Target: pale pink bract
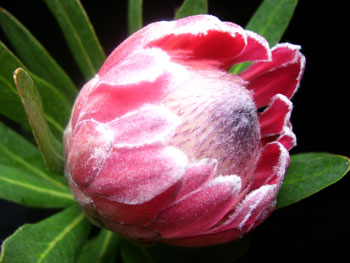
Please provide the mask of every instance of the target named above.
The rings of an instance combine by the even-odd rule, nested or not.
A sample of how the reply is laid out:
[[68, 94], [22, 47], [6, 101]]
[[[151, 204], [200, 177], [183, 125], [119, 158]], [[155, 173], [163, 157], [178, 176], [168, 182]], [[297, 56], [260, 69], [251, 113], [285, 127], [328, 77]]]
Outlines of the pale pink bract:
[[[181, 246], [205, 246], [232, 241], [249, 232], [266, 219], [275, 207], [277, 194], [289, 164], [289, 151], [297, 142], [290, 123], [292, 105], [290, 99], [298, 88], [305, 66], [305, 57], [299, 52], [300, 47], [292, 44], [279, 44], [271, 49], [265, 39], [232, 23], [222, 22], [215, 17], [207, 15], [200, 15], [169, 22], [159, 22], [148, 25], [131, 36], [112, 52], [96, 76], [83, 87], [75, 103], [69, 124], [65, 132], [66, 175], [75, 198], [90, 220], [131, 240], [145, 243], [158, 241]], [[227, 73], [231, 66], [245, 61], [253, 61], [252, 65], [237, 76]]]

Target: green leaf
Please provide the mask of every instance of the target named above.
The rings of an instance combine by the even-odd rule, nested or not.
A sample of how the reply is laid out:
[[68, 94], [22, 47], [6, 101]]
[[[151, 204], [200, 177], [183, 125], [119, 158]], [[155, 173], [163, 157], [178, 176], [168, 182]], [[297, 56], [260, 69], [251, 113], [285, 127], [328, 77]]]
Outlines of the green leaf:
[[74, 206], [35, 224], [28, 224], [21, 227], [11, 236], [3, 242], [2, 247], [0, 261], [2, 263], [41, 263], [45, 262], [54, 263], [74, 263], [81, 248], [88, 236], [91, 226], [79, 209]]
[[207, 14], [208, 12], [208, 5], [207, 0], [185, 0], [178, 10], [177, 11], [175, 15], [175, 19], [178, 19], [194, 15], [203, 14]]
[[0, 40], [0, 42], [0, 98], [0, 114], [4, 115], [8, 118], [20, 124], [25, 127], [29, 127], [27, 119], [21, 102], [16, 89], [15, 85], [13, 81], [13, 73], [15, 69], [23, 65], [6, 47]]
[[313, 194], [314, 194], [341, 179], [350, 169], [350, 161], [348, 157], [341, 156], [324, 153], [302, 153], [302, 154], [291, 155], [291, 163], [277, 198], [277, 208], [281, 208], [297, 202]]
[[60, 207], [66, 207], [75, 203], [73, 196], [68, 189], [63, 190], [58, 186], [51, 182], [38, 177], [36, 177], [22, 170], [0, 164], [0, 197], [7, 200], [23, 205], [33, 207], [47, 208]]
[[253, 31], [264, 37], [269, 43], [271, 47], [278, 43], [282, 37], [289, 24], [290, 20], [291, 20], [296, 6], [297, 6], [298, 0], [265, 0], [259, 7], [254, 14], [248, 23], [245, 29]]
[[126, 240], [122, 240], [121, 245], [121, 256], [123, 260], [124, 263], [141, 263], [139, 262], [146, 263], [155, 263], [155, 262], [148, 253], [146, 249], [146, 248], [137, 245], [130, 242]]
[[147, 249], [149, 253], [155, 261], [157, 263], [161, 263], [165, 262], [170, 263], [178, 263], [207, 262], [230, 263], [235, 262], [248, 252], [250, 246], [250, 242], [247, 236], [241, 239], [233, 242], [214, 246], [206, 247], [182, 247], [172, 246], [164, 244], [157, 244], [154, 246]]
[[36, 88], [32, 79], [23, 69], [19, 68], [14, 72], [14, 79], [27, 116], [35, 138], [43, 157], [45, 165], [50, 172], [57, 174], [62, 173], [64, 165], [63, 150], [62, 144], [55, 138], [45, 120], [42, 102], [39, 93]]
[[49, 174], [45, 171], [45, 167], [40, 153], [37, 147], [32, 144], [6, 126], [0, 122], [0, 164], [3, 164], [7, 166], [15, 167], [18, 169], [22, 170], [27, 174], [29, 174], [33, 177], [38, 178], [48, 183], [53, 185], [62, 191], [69, 192], [69, 188], [66, 184], [65, 179], [61, 176], [57, 176]]
[[[257, 33], [265, 38], [269, 43], [270, 47], [274, 46], [280, 41], [292, 18], [296, 5], [297, 7], [298, 0], [264, 0], [249, 21], [245, 28], [246, 29]], [[251, 63], [242, 63], [229, 70], [233, 73], [236, 74], [240, 72], [246, 68]]]
[[77, 263], [111, 263], [115, 262], [115, 259], [119, 252], [120, 239], [117, 235], [110, 231], [104, 229], [100, 231], [98, 236], [88, 242], [84, 247], [81, 253], [78, 258]]
[[141, 0], [128, 0], [128, 32], [130, 35], [135, 32], [141, 28], [142, 28], [142, 5], [143, 1]]
[[50, 10], [53, 14], [63, 33], [74, 58], [83, 74], [87, 80], [93, 77], [97, 72], [105, 59], [104, 53], [86, 13], [79, 0], [45, 0], [46, 3]]
[[14, 49], [15, 51], [24, 63], [33, 73], [38, 75], [53, 86], [58, 87], [71, 103], [73, 103], [78, 91], [70, 78], [50, 55], [44, 47], [39, 42], [17, 19], [4, 9], [0, 8], [0, 25]]
[[[24, 127], [28, 127], [28, 123], [26, 115], [13, 80], [13, 72], [20, 67], [28, 71], [20, 60], [0, 41], [0, 113], [4, 115], [8, 118], [20, 124]], [[30, 74], [42, 98], [46, 121], [48, 122], [56, 138], [61, 139], [63, 135], [64, 128], [68, 122], [70, 115], [71, 105], [56, 88], [33, 74]]]

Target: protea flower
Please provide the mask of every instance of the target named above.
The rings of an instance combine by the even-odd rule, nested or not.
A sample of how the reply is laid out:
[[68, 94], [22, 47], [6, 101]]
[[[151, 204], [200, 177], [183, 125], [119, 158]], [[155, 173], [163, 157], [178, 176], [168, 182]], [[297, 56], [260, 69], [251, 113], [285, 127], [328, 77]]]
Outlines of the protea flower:
[[[169, 22], [158, 22], [149, 25], [132, 35], [113, 51], [96, 76], [83, 87], [75, 103], [70, 121], [65, 133], [66, 174], [76, 200], [91, 220], [131, 240], [145, 243], [158, 241], [183, 246], [204, 246], [232, 241], [249, 232], [266, 219], [275, 207], [277, 194], [289, 164], [289, 150], [297, 143], [290, 121], [292, 106], [290, 99], [298, 88], [305, 67], [305, 59], [299, 51], [300, 47], [292, 44], [279, 44], [270, 50], [268, 43], [264, 38], [229, 22], [222, 22], [215, 17], [207, 15], [200, 15]], [[253, 61], [252, 65], [237, 76], [228, 71], [233, 65], [246, 61]]]

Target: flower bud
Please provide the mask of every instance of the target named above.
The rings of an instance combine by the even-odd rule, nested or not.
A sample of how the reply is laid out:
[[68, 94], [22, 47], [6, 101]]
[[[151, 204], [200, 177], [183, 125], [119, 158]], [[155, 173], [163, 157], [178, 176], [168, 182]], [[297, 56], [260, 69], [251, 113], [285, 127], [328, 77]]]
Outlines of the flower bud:
[[[75, 103], [70, 121], [66, 129], [64, 139], [66, 163], [66, 174], [75, 198], [90, 220], [96, 224], [107, 228], [130, 240], [145, 243], [158, 241], [181, 246], [205, 246], [232, 241], [249, 232], [267, 218], [274, 208], [277, 194], [289, 164], [289, 151], [297, 142], [290, 123], [292, 107], [290, 99], [298, 88], [305, 66], [305, 58], [299, 51], [300, 47], [290, 44], [279, 44], [271, 49], [265, 39], [232, 23], [222, 22], [215, 17], [207, 15], [200, 15], [169, 22], [158, 22], [149, 25], [132, 35], [113, 51], [96, 76], [83, 87]], [[254, 62], [247, 69], [236, 76], [227, 71], [234, 65], [246, 61]]]

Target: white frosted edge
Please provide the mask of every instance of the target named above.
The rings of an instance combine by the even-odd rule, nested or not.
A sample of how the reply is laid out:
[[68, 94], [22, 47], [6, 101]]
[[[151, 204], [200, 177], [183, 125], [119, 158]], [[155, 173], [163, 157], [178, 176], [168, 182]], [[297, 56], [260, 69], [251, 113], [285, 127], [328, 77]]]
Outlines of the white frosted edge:
[[300, 61], [300, 66], [298, 75], [296, 79], [297, 83], [297, 85], [292, 94], [291, 97], [293, 97], [297, 91], [300, 85], [300, 82], [305, 68], [306, 62], [305, 56], [300, 52], [301, 47], [302, 46], [289, 43], [279, 43], [272, 48], [271, 51], [273, 51], [278, 48], [287, 48], [293, 51], [295, 51], [295, 55], [293, 59], [283, 64], [282, 64], [278, 67], [270, 69], [268, 72], [272, 72], [280, 68], [285, 67], [289, 65], [294, 64]]
[[283, 127], [288, 126], [288, 125], [291, 115], [293, 107], [293, 103], [289, 100], [289, 98], [282, 94], [277, 94], [272, 98], [273, 102], [271, 104], [276, 100], [278, 99], [282, 101], [286, 104], [288, 108], [288, 112], [285, 114], [284, 119]]
[[[106, 72], [99, 82], [108, 85], [128, 85], [136, 83], [143, 81], [153, 82], [160, 76], [164, 73], [168, 66], [166, 66], [170, 61], [170, 57], [168, 53], [159, 48], [156, 47], [152, 48], [137, 49], [131, 53], [127, 56], [119, 63]], [[133, 70], [128, 69], [130, 63], [134, 64], [138, 57], [144, 57], [149, 56], [157, 59], [152, 59], [152, 65], [147, 65], [142, 67], [142, 65], [135, 66]], [[111, 83], [107, 80], [104, 80], [111, 74], [118, 74], [117, 83]], [[126, 69], [122, 67], [128, 68]]]
[[272, 61], [272, 56], [271, 49], [270, 49], [268, 41], [265, 38], [258, 34], [254, 32], [249, 30], [245, 30], [246, 33], [253, 38], [260, 44], [264, 47], [266, 51], [267, 59], [256, 60], [253, 62], [268, 62]]
[[165, 191], [174, 184], [181, 179], [185, 172], [188, 165], [188, 160], [185, 154], [179, 149], [175, 147], [171, 146], [167, 146], [162, 149], [164, 155], [168, 156], [174, 160], [174, 167], [175, 172], [173, 172], [171, 177], [169, 176], [166, 184], [163, 185], [163, 187], [159, 188], [157, 193], [156, 193], [150, 189], [144, 189], [143, 193], [141, 198], [141, 192], [139, 197], [134, 199], [129, 200], [125, 200], [112, 198], [106, 198], [106, 199], [123, 203], [129, 205], [136, 205], [144, 203], [149, 201]]
[[[285, 115], [284, 118], [282, 131], [283, 131], [283, 129], [289, 125], [289, 121], [291, 116], [292, 108], [293, 110], [293, 105], [289, 98], [282, 94], [277, 94], [273, 96], [270, 101], [269, 106], [262, 114], [266, 111], [274, 104], [276, 100], [280, 100], [284, 102], [287, 106], [288, 107], [288, 111]], [[281, 134], [282, 132], [279, 133], [268, 133], [263, 136], [263, 137], [267, 137], [275, 135]]]
[[279, 141], [282, 137], [287, 136], [291, 138], [292, 140], [293, 145], [295, 146], [297, 144], [297, 140], [296, 136], [292, 130], [288, 125], [287, 123], [287, 125], [283, 127], [282, 133], [280, 135], [277, 139], [276, 141]]
[[[253, 191], [248, 194], [236, 205], [234, 213], [229, 216], [223, 223], [223, 224], [211, 229], [205, 233], [207, 233], [207, 234], [219, 232], [229, 230], [232, 228], [230, 225], [233, 221], [237, 219], [241, 214], [243, 209], [247, 209], [248, 208], [249, 210], [236, 228], [241, 230], [244, 226], [244, 225], [248, 220], [251, 216], [253, 211], [257, 208], [260, 203], [260, 201], [266, 198], [270, 194], [275, 192], [276, 185], [264, 185], [259, 188]], [[249, 205], [251, 199], [255, 200], [259, 201], [254, 203]]]
[[213, 173], [214, 177], [218, 166], [218, 161], [219, 160], [215, 159], [204, 158], [202, 159], [198, 162], [193, 165], [196, 166], [200, 166], [205, 165], [214, 166]]
[[228, 175], [224, 176], [220, 175], [220, 176], [215, 177], [211, 180], [207, 182], [200, 187], [189, 193], [178, 200], [172, 205], [175, 205], [179, 203], [202, 190], [208, 187], [214, 186], [220, 184], [228, 184], [233, 185], [232, 192], [232, 194], [239, 193], [239, 192], [241, 188], [241, 179], [239, 176], [235, 175]]
[[223, 176], [221, 175], [214, 178], [210, 181], [208, 182], [207, 186], [214, 186], [220, 184], [229, 184], [233, 185], [232, 192], [232, 194], [237, 193], [241, 190], [241, 183], [242, 185], [241, 179], [239, 176], [235, 175], [227, 175]]
[[289, 153], [287, 149], [280, 143], [279, 142], [274, 142], [279, 146], [280, 150], [280, 153], [277, 165], [273, 168], [278, 179], [277, 180], [276, 185], [278, 188], [279, 189], [281, 185], [287, 170], [288, 165], [289, 161]]
[[273, 171], [270, 176], [269, 175], [263, 183], [264, 186], [272, 177], [277, 176], [278, 179], [276, 185], [279, 187], [283, 179], [286, 172], [287, 165], [289, 160], [289, 153], [286, 149], [280, 142], [276, 141], [266, 144], [264, 148], [269, 147], [269, 145], [276, 144], [279, 148], [280, 152], [277, 163], [273, 168]]
[[142, 112], [153, 111], [160, 115], [165, 119], [166, 119], [168, 124], [166, 129], [155, 138], [151, 140], [146, 140], [141, 143], [118, 143], [113, 145], [113, 148], [123, 149], [139, 148], [144, 146], [151, 145], [159, 143], [165, 145], [168, 141], [168, 139], [172, 137], [175, 133], [177, 128], [182, 122], [181, 118], [175, 114], [172, 113], [167, 107], [159, 105], [146, 104], [137, 110], [132, 111], [125, 114], [124, 115], [109, 122], [105, 124], [108, 125], [114, 122], [122, 120], [134, 115], [142, 114]]
[[[275, 49], [280, 48], [285, 48], [290, 49], [290, 50], [295, 52], [295, 55], [293, 59], [285, 63], [280, 65], [280, 66], [271, 70], [272, 71], [278, 68], [285, 67], [291, 64], [297, 63], [299, 59], [303, 56], [300, 52], [301, 47], [302, 46], [289, 43], [280, 43], [276, 45], [271, 49], [272, 53]], [[299, 74], [300, 76], [300, 73]]]
[[243, 36], [244, 42], [247, 43], [246, 35], [245, 30], [238, 25], [232, 23], [235, 27], [227, 25], [228, 22], [221, 21], [217, 17], [210, 15], [197, 15], [205, 17], [202, 21], [197, 20], [191, 23], [185, 24], [176, 28], [177, 21], [182, 20], [186, 20], [186, 19], [190, 20], [192, 18], [183, 18], [178, 20], [170, 21], [164, 21], [158, 22], [158, 25], [163, 25], [164, 27], [161, 33], [157, 32], [156, 34], [152, 35], [148, 38], [147, 38], [146, 42], [151, 42], [169, 35], [193, 34], [194, 36], [199, 35], [207, 35], [209, 30], [213, 30], [230, 33], [230, 35], [234, 37], [237, 33]]
[[246, 196], [246, 198], [242, 201], [241, 206], [239, 210], [240, 211], [244, 205], [244, 203], [245, 201], [250, 199], [251, 198], [255, 199], [256, 197], [257, 202], [255, 202], [249, 206], [249, 211], [241, 222], [237, 227], [238, 229], [242, 229], [251, 216], [253, 212], [260, 204], [265, 198], [268, 198], [271, 193], [275, 192], [274, 189], [277, 186], [273, 185], [264, 185], [259, 188], [255, 190]]

